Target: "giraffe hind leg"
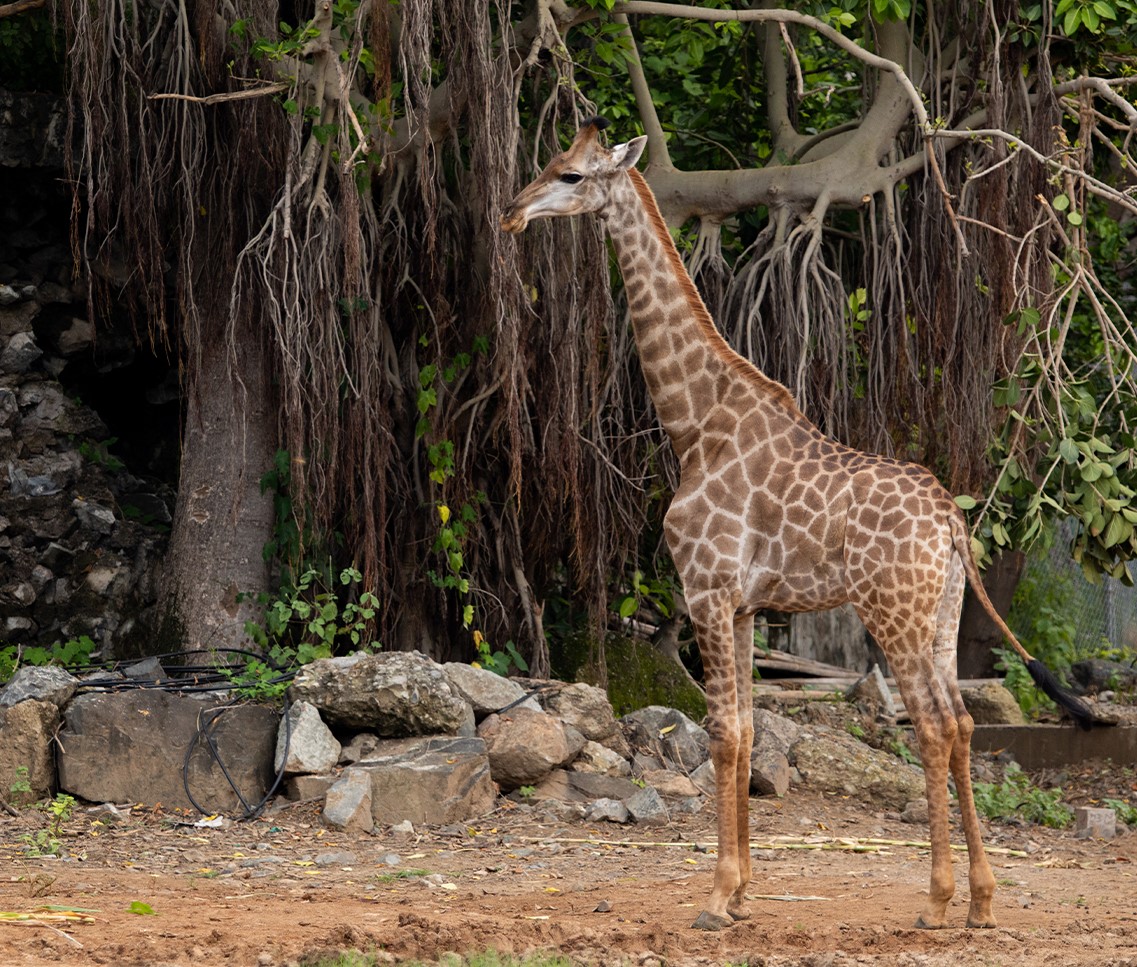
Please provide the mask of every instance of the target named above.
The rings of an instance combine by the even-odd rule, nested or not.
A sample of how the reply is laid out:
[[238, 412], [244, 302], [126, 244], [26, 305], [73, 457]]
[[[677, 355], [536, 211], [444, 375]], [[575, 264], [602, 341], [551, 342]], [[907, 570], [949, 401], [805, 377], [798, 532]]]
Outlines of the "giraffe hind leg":
[[751, 878], [751, 864], [749, 818], [750, 762], [754, 738], [753, 693], [754, 616], [737, 616], [734, 623], [734, 652], [736, 683], [737, 716], [739, 731], [739, 744], [736, 759], [736, 774], [735, 779], [736, 803], [737, 842], [739, 865], [739, 884], [728, 903], [728, 914], [735, 921], [750, 919], [751, 914], [746, 904], [745, 893]]

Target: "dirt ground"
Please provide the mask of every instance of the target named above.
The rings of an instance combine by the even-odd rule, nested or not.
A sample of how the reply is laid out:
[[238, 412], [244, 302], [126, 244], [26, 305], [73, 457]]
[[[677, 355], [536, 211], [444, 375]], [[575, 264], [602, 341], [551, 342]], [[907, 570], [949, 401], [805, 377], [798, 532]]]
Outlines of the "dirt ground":
[[[90, 910], [87, 924], [63, 919], [0, 923], [0, 967], [47, 965], [302, 965], [347, 948], [379, 953], [380, 960], [435, 959], [444, 952], [552, 950], [581, 963], [653, 965], [930, 965], [1088, 965], [1137, 967], [1137, 832], [1108, 841], [1079, 840], [1071, 832], [992, 822], [986, 837], [999, 886], [996, 900], [997, 930], [966, 930], [966, 853], [957, 852], [957, 895], [950, 910], [953, 927], [936, 932], [912, 929], [928, 884], [927, 830], [854, 801], [793, 791], [784, 799], [754, 799], [751, 812], [755, 851], [753, 918], [716, 935], [689, 929], [713, 879], [713, 807], [653, 828], [557, 821], [542, 811], [507, 803], [479, 823], [396, 839], [391, 833], [346, 834], [323, 827], [316, 804], [289, 805], [254, 821], [216, 829], [193, 826], [190, 818], [137, 808], [117, 823], [100, 823], [80, 806], [68, 826], [63, 858], [28, 858], [22, 836], [44, 827], [42, 815], [28, 810], [0, 826], [0, 912], [24, 913], [46, 905]], [[143, 904], [154, 913], [131, 913], [131, 904]]]

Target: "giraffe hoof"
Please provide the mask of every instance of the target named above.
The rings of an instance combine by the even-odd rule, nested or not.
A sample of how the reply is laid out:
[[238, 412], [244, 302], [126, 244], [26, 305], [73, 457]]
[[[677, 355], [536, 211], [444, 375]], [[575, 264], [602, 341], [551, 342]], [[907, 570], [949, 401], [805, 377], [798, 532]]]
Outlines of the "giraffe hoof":
[[933, 920], [922, 914], [918, 917], [914, 926], [918, 929], [925, 929], [929, 930], [936, 929], [943, 929], [946, 925], [946, 921], [942, 919], [937, 920]]
[[719, 931], [731, 925], [734, 921], [728, 917], [722, 917], [704, 910], [699, 915], [695, 922], [691, 925], [693, 929], [699, 929], [709, 931]]
[[967, 922], [967, 927], [974, 929], [982, 929], [997, 928], [997, 923], [993, 915], [989, 913], [983, 916], [969, 916]]
[[739, 908], [728, 909], [728, 914], [732, 921], [736, 922], [748, 920], [752, 917], [752, 913], [746, 907], [737, 907]]

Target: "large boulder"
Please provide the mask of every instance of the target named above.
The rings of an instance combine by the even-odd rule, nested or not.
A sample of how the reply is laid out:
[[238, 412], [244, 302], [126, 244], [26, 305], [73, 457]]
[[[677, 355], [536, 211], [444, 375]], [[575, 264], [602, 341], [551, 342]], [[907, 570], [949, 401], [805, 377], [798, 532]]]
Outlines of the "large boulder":
[[1019, 725], [1025, 724], [1025, 719], [1018, 703], [1010, 691], [998, 682], [987, 682], [978, 686], [961, 688], [961, 694], [966, 707], [977, 725], [996, 725], [1000, 724]]
[[610, 702], [605, 691], [595, 686], [581, 682], [571, 684], [549, 683], [552, 687], [544, 689], [537, 694], [544, 710], [565, 724], [573, 727], [587, 739], [611, 749], [623, 757], [630, 757], [631, 751], [616, 719]]
[[381, 743], [372, 754], [347, 771], [367, 774], [371, 781], [371, 815], [375, 824], [392, 825], [408, 820], [416, 826], [423, 824], [445, 825], [486, 816], [494, 808], [495, 794], [485, 742], [475, 737], [435, 737], [426, 739], [404, 740], [397, 744]]
[[278, 734], [274, 766], [277, 771], [283, 769], [286, 774], [316, 774], [330, 771], [336, 766], [340, 758], [342, 747], [323, 721], [317, 708], [307, 702], [299, 701], [292, 703], [281, 722]]
[[471, 705], [478, 720], [515, 704], [536, 710], [540, 707], [532, 697], [527, 699], [525, 690], [515, 682], [488, 670], [461, 663], [445, 663], [442, 667], [453, 690]]
[[892, 754], [873, 749], [849, 735], [825, 726], [816, 726], [803, 730], [790, 750], [789, 760], [802, 776], [804, 785], [816, 791], [845, 795], [900, 810], [907, 803], [925, 795], [924, 771], [902, 761]]
[[457, 734], [472, 717], [470, 705], [456, 693], [443, 669], [419, 652], [392, 652], [370, 655], [360, 654], [311, 662], [298, 673], [289, 690], [291, 701], [305, 701], [317, 707], [330, 725], [347, 729], [372, 731], [385, 736]]
[[24, 666], [17, 670], [7, 684], [0, 691], [0, 707], [10, 707], [28, 699], [32, 699], [53, 704], [58, 707], [65, 705], [75, 692], [79, 684], [78, 680], [64, 669], [51, 665], [46, 666]]
[[29, 698], [9, 707], [0, 707], [0, 799], [21, 806], [49, 797], [54, 792], [55, 772], [53, 737], [60, 718], [58, 707], [52, 703]]
[[678, 710], [659, 706], [650, 706], [625, 715], [621, 722], [628, 741], [637, 751], [662, 760], [678, 771], [688, 773], [694, 770], [708, 758], [710, 741], [707, 732]]
[[[217, 700], [203, 700], [154, 689], [89, 694], [72, 699], [64, 711], [58, 756], [59, 786], [63, 791], [94, 802], [137, 802], [187, 808], [197, 805], [206, 812], [229, 812], [240, 808], [240, 800], [221, 767], [221, 762], [246, 801], [253, 804], [265, 796], [275, 776], [272, 768], [279, 718], [278, 712], [264, 706], [250, 705], [227, 707]], [[184, 784], [183, 764], [192, 745]], [[210, 743], [217, 749], [220, 763], [210, 753]], [[199, 740], [207, 728], [211, 743]]]
[[564, 802], [591, 802], [604, 799], [623, 800], [637, 793], [641, 787], [627, 778], [590, 773], [582, 773], [559, 769], [552, 772], [536, 786], [529, 798], [533, 801], [554, 800]]
[[479, 726], [478, 735], [485, 740], [493, 777], [505, 792], [538, 782], [553, 770], [570, 763], [582, 749], [585, 739], [577, 730], [542, 712], [518, 708], [507, 713], [489, 716]]

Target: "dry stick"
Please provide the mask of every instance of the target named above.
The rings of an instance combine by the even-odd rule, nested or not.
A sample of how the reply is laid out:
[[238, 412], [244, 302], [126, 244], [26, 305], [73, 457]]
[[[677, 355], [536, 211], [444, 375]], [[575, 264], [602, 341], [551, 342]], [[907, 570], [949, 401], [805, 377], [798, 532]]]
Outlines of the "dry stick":
[[253, 90], [220, 93], [203, 96], [196, 96], [173, 93], [161, 93], [148, 95], [148, 100], [160, 100], [169, 99], [208, 104], [258, 97], [283, 92], [291, 87], [291, 83], [281, 82], [275, 82]]
[[[896, 840], [873, 837], [869, 838], [827, 837], [811, 840], [794, 837], [777, 837], [774, 841], [750, 843], [752, 849], [790, 850], [797, 849], [840, 850], [878, 852], [887, 846], [927, 849], [931, 848], [930, 841]], [[662, 847], [693, 849], [718, 849], [717, 841], [694, 842], [684, 841], [624, 841], [586, 838], [517, 836], [518, 840], [526, 842], [617, 846], [643, 848]], [[1001, 847], [985, 847], [987, 853], [1024, 858], [1030, 855], [1024, 851]], [[967, 851], [966, 844], [951, 844], [951, 850]]]

